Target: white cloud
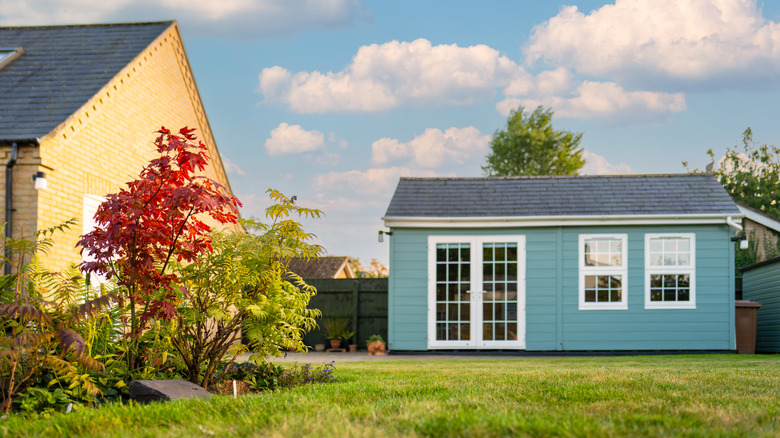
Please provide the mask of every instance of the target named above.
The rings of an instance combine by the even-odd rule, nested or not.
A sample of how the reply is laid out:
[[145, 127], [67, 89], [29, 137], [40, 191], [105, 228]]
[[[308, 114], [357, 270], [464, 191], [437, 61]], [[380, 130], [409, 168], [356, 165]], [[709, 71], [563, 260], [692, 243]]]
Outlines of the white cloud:
[[407, 161], [409, 166], [427, 168], [432, 168], [450, 164], [462, 165], [471, 163], [475, 160], [479, 161], [483, 158], [487, 149], [491, 136], [482, 134], [477, 128], [471, 126], [464, 128], [458, 128], [452, 127], [444, 131], [430, 128], [426, 129], [424, 133], [407, 142], [403, 143], [396, 139], [382, 138], [372, 143], [372, 162], [376, 165], [385, 165], [390, 162]]
[[230, 175], [246, 176], [246, 172], [242, 169], [237, 164], [233, 162], [222, 154], [220, 155], [225, 171]]
[[704, 80], [733, 82], [739, 80], [749, 85], [745, 78], [763, 78], [777, 83], [780, 71], [780, 24], [763, 18], [755, 0], [616, 0], [615, 4], [606, 5], [586, 15], [573, 6], [563, 7], [556, 16], [535, 28], [525, 51], [529, 63], [542, 60], [554, 65], [571, 67], [579, 72], [597, 77], [609, 77], [625, 84], [659, 84], [663, 82], [690, 84]]
[[582, 155], [586, 162], [580, 172], [582, 175], [608, 175], [629, 174], [634, 173], [628, 164], [623, 163], [615, 165], [609, 163], [605, 157], [585, 150], [584, 149]]
[[271, 136], [266, 140], [265, 145], [267, 151], [270, 156], [274, 156], [296, 154], [318, 150], [324, 146], [324, 135], [320, 132], [316, 130], [310, 131], [305, 130], [299, 125], [290, 125], [283, 122], [278, 127], [271, 131]]
[[430, 177], [442, 175], [430, 170], [424, 171], [403, 167], [392, 167], [390, 168], [374, 168], [363, 171], [354, 170], [343, 172], [332, 172], [315, 177], [314, 186], [331, 193], [341, 192], [346, 193], [351, 193], [363, 196], [369, 195], [378, 197], [385, 204], [392, 194], [400, 177], [405, 176]]
[[291, 36], [299, 32], [315, 29], [333, 29], [351, 26], [359, 22], [370, 21], [370, 14], [362, 0], [141, 0], [0, 0], [0, 24], [9, 26], [108, 22], [157, 21], [162, 17], [174, 17], [180, 22], [185, 33], [210, 35], [247, 39]]
[[277, 102], [288, 105], [293, 111], [301, 113], [319, 113], [335, 111], [380, 111], [403, 105], [430, 106], [471, 104], [490, 100], [496, 94], [496, 87], [508, 85], [514, 78], [524, 73], [523, 69], [494, 49], [484, 45], [461, 47], [454, 45], [432, 45], [426, 38], [409, 42], [392, 41], [380, 45], [376, 44], [361, 47], [348, 67], [339, 72], [322, 73], [317, 71], [292, 73], [279, 66], [264, 69], [259, 76], [260, 89], [267, 103]]
[[583, 119], [599, 118], [608, 121], [617, 121], [630, 123], [659, 121], [672, 113], [684, 111], [686, 107], [685, 96], [681, 93], [670, 93], [643, 91], [627, 91], [615, 83], [609, 82], [601, 82], [583, 81], [570, 94], [556, 95], [543, 95], [537, 94], [525, 97], [508, 97], [496, 105], [497, 110], [503, 115], [508, 115], [512, 109], [522, 106], [526, 108], [534, 108], [540, 105], [551, 108], [555, 111], [556, 116]]

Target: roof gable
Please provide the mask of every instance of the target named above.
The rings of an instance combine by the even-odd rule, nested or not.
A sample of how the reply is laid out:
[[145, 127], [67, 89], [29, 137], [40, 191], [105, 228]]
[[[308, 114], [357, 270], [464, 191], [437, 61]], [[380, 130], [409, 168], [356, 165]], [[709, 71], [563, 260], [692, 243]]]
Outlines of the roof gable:
[[13, 141], [28, 141], [43, 137], [74, 113], [152, 42], [175, 22], [93, 25], [16, 27], [0, 27], [0, 47], [23, 47], [24, 54], [0, 70], [0, 140]]
[[608, 176], [468, 178], [401, 178], [385, 215], [385, 219], [414, 218], [572, 217], [682, 215], [742, 215], [733, 200], [711, 174], [673, 174], [669, 175], [630, 175]]

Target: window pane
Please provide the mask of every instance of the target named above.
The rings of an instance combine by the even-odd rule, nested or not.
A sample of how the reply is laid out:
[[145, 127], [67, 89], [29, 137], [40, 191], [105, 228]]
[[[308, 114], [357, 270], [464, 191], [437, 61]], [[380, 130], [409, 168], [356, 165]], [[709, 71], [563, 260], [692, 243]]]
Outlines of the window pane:
[[446, 333], [446, 324], [444, 323], [437, 323], [436, 326], [436, 336], [437, 340], [447, 340]]
[[505, 280], [506, 278], [506, 274], [505, 270], [506, 268], [504, 263], [496, 263], [495, 266], [495, 279], [499, 281]]
[[597, 293], [597, 298], [598, 302], [607, 302], [609, 299], [609, 291], [605, 289], [599, 289]]
[[437, 306], [436, 320], [439, 321], [445, 321], [446, 319], [446, 304], [442, 303], [438, 303]]
[[453, 303], [449, 303], [451, 304], [448, 304], [448, 315], [447, 320], [450, 321], [457, 321], [459, 320], [458, 309], [458, 304]]
[[493, 273], [493, 266], [494, 265], [485, 263], [484, 265], [483, 263], [483, 281], [489, 282], [494, 280]]
[[470, 265], [467, 263], [463, 263], [461, 266], [461, 274], [460, 281], [466, 281], [466, 282], [470, 281]]
[[493, 331], [493, 324], [491, 323], [483, 323], [483, 339], [486, 340], [494, 340]]
[[437, 256], [437, 262], [442, 262], [446, 260], [446, 250], [445, 245], [439, 244], [437, 247], [436, 252]]
[[454, 247], [450, 247], [448, 250], [448, 261], [451, 262], [455, 262], [459, 261], [459, 250], [456, 244]]
[[460, 254], [462, 262], [469, 262], [470, 260], [470, 245], [468, 244], [461, 244], [461, 250]]
[[517, 321], [518, 316], [517, 313], [517, 303], [508, 303], [507, 306], [507, 321]]
[[516, 340], [517, 338], [517, 323], [509, 323], [507, 326], [507, 340]]
[[506, 260], [505, 249], [503, 245], [495, 245], [495, 259], [493, 260], [500, 261], [504, 261]]
[[653, 288], [660, 288], [662, 285], [662, 275], [654, 274], [653, 273], [650, 277], [650, 286]]
[[504, 340], [506, 339], [505, 328], [505, 324], [503, 323], [496, 323], [495, 326], [495, 340]]
[[463, 340], [470, 340], [470, 324], [468, 323], [462, 323], [460, 326], [460, 339]]
[[517, 281], [517, 263], [508, 263], [507, 266], [507, 280], [511, 282], [513, 282]]
[[436, 299], [438, 301], [445, 301], [446, 299], [446, 285], [444, 284], [437, 284], [436, 287], [437, 294]]
[[450, 281], [457, 281], [459, 277], [458, 272], [458, 267], [459, 267], [457, 263], [453, 263], [448, 265], [448, 276], [447, 280]]
[[461, 310], [460, 319], [462, 321], [466, 321], [466, 322], [470, 321], [470, 304], [466, 303], [462, 303], [460, 309]]
[[614, 289], [610, 291], [610, 301], [613, 302], [620, 302], [621, 300], [621, 290], [619, 289]]
[[683, 288], [688, 288], [690, 284], [690, 276], [687, 274], [680, 274], [682, 275], [678, 275], [678, 287]]
[[690, 301], [690, 294], [689, 289], [680, 289], [678, 292], [678, 301]]
[[505, 319], [505, 304], [501, 303], [496, 303], [494, 307], [494, 320], [499, 321], [504, 321]]
[[501, 301], [505, 300], [505, 290], [504, 292], [505, 284], [503, 283], [497, 283], [495, 286], [495, 292], [493, 298], [493, 300], [497, 301]]
[[492, 321], [493, 309], [493, 304], [491, 303], [484, 303], [483, 306], [483, 320], [486, 321]]
[[461, 284], [460, 287], [460, 301], [470, 301], [469, 286], [468, 284]]
[[585, 302], [595, 302], [596, 300], [596, 291], [594, 290], [586, 290], [585, 293]]
[[459, 328], [457, 323], [449, 323], [448, 325], [447, 323], [448, 331], [448, 336], [449, 340], [459, 340]]
[[483, 248], [483, 261], [485, 262], [492, 261], [494, 260], [493, 255], [493, 250], [492, 246], [486, 245]]
[[451, 301], [457, 301], [458, 297], [458, 285], [456, 284], [449, 284], [448, 291], [448, 300]]
[[518, 261], [517, 244], [507, 244], [507, 260], [510, 261]]
[[651, 301], [661, 301], [662, 299], [662, 289], [651, 289]]
[[691, 263], [690, 258], [690, 253], [679, 253], [678, 256], [678, 266], [690, 266]]
[[587, 289], [595, 289], [596, 285], [596, 276], [590, 275], [586, 275], [584, 280], [586, 290]]
[[676, 289], [665, 289], [664, 292], [664, 301], [676, 301]]
[[437, 264], [437, 276], [436, 280], [442, 282], [446, 281], [446, 265], [444, 264]]

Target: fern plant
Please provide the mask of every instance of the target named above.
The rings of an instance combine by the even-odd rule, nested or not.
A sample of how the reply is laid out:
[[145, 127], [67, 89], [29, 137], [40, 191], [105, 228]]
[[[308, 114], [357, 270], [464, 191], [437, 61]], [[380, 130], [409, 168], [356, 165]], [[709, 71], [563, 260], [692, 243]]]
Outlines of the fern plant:
[[111, 293], [88, 298], [77, 304], [79, 295], [88, 289], [78, 271], [74, 268], [59, 272], [47, 271], [36, 254], [45, 253], [52, 245], [52, 235], [75, 224], [73, 219], [60, 225], [39, 231], [27, 238], [4, 240], [5, 253], [4, 262], [16, 266], [11, 274], [0, 277], [0, 287], [4, 288], [0, 300], [0, 411], [8, 413], [15, 398], [36, 383], [45, 372], [51, 371], [60, 380], [66, 382], [72, 394], [95, 397], [101, 394], [91, 375], [82, 371], [105, 369], [104, 365], [88, 354], [86, 341], [74, 328], [83, 322], [104, 313], [118, 297]]

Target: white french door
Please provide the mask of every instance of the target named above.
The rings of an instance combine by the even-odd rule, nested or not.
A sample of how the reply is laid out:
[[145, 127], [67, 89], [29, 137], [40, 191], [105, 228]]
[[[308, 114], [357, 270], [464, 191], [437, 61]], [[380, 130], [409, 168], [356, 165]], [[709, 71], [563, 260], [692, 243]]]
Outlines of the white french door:
[[428, 348], [433, 349], [440, 348], [525, 349], [525, 236], [429, 236], [428, 259]]

